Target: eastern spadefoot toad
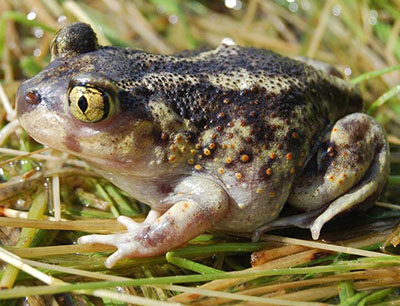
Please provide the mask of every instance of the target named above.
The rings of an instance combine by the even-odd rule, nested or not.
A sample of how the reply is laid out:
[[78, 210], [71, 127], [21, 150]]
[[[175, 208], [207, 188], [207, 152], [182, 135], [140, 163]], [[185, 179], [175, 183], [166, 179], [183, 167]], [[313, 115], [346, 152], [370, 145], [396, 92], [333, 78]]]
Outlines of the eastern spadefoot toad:
[[[267, 50], [222, 44], [214, 50], [174, 55], [162, 55], [124, 48], [99, 46], [93, 30], [86, 24], [74, 23], [59, 31], [51, 47], [53, 60], [42, 72], [21, 84], [17, 98], [17, 111], [21, 125], [40, 143], [79, 156], [105, 177], [137, 199], [151, 206], [152, 210], [143, 223], [137, 223], [126, 217], [119, 217], [118, 221], [127, 228], [127, 232], [113, 235], [91, 235], [80, 238], [79, 243], [97, 243], [113, 245], [119, 249], [107, 259], [106, 266], [111, 267], [121, 258], [159, 255], [179, 246], [211, 228], [240, 232], [250, 232], [287, 224], [310, 227], [314, 240], [318, 238], [322, 226], [337, 214], [367, 200], [374, 201], [380, 194], [388, 178], [389, 166], [387, 141], [382, 127], [371, 117], [362, 113], [362, 100], [356, 89], [315, 62], [290, 59]], [[306, 211], [305, 215], [277, 220], [285, 202]], [[304, 216], [315, 216], [313, 220], [305, 222]]]

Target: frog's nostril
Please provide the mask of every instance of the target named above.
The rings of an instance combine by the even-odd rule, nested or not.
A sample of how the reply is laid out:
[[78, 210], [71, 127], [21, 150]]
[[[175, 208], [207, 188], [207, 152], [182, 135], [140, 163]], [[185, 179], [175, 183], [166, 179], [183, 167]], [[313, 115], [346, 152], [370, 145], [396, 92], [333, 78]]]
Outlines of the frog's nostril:
[[41, 101], [41, 97], [39, 93], [35, 91], [30, 91], [27, 93], [26, 94], [24, 99], [25, 101], [26, 102], [30, 104], [37, 104]]

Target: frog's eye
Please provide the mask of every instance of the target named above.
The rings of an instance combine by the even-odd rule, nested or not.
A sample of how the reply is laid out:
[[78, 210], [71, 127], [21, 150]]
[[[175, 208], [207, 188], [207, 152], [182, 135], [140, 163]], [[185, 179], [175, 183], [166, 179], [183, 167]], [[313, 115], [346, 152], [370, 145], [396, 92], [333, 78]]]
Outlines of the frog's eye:
[[77, 119], [83, 122], [89, 123], [93, 123], [101, 121], [107, 118], [109, 115], [113, 106], [113, 100], [109, 94], [101, 89], [87, 84], [78, 84], [70, 89], [68, 96], [69, 109], [71, 114]]

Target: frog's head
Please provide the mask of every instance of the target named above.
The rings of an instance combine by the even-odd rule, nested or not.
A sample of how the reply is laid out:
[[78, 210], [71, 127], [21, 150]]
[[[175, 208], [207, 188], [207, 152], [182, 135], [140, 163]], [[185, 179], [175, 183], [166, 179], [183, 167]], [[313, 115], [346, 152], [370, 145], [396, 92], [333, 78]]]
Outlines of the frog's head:
[[60, 30], [51, 44], [52, 61], [42, 72], [20, 84], [17, 95], [17, 113], [21, 124], [34, 139], [53, 148], [72, 153], [112, 171], [118, 165], [149, 159], [149, 152], [154, 144], [154, 136], [158, 128], [150, 119], [145, 103], [147, 96], [145, 90], [133, 90], [121, 86], [121, 80], [128, 80], [131, 87], [135, 82], [135, 75], [130, 75], [137, 65], [124, 49], [111, 47], [99, 47], [95, 34], [89, 25], [81, 23], [74, 23]]

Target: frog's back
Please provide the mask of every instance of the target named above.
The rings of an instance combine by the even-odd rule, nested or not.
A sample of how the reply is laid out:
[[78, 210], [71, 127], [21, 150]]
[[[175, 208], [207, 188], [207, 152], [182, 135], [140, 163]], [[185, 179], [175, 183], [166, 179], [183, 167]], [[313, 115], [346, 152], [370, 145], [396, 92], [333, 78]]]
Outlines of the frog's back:
[[[175, 56], [152, 54], [134, 50], [109, 47], [100, 49], [93, 57], [95, 69], [116, 81], [120, 89], [159, 98], [183, 119], [188, 119], [194, 127], [202, 129], [207, 123], [215, 123], [220, 120], [213, 118], [221, 113], [229, 114], [231, 119], [241, 117], [247, 121], [254, 121], [254, 112], [258, 114], [257, 119], [268, 120], [269, 116], [293, 118], [291, 113], [298, 107], [311, 108], [312, 113], [324, 117], [330, 112], [332, 121], [346, 113], [357, 111], [361, 108], [361, 98], [356, 94], [348, 94], [354, 89], [341, 80], [323, 73], [304, 63], [277, 54], [268, 50], [227, 45], [222, 44], [217, 49], [203, 52], [188, 52]], [[349, 104], [349, 96], [355, 99]]]
[[[302, 62], [285, 57], [268, 50], [221, 44], [217, 49], [201, 52], [189, 52], [174, 56], [161, 55], [115, 48], [104, 48], [104, 52], [112, 54], [104, 57], [102, 66], [112, 61], [116, 62], [114, 52], [122, 56], [113, 69], [111, 78], [117, 82], [119, 88], [141, 97], [151, 118], [160, 125], [160, 133], [167, 135], [168, 139], [163, 145], [168, 148], [164, 159], [178, 162], [185, 159], [194, 170], [212, 168], [217, 175], [219, 170], [231, 167], [237, 173], [245, 173], [247, 169], [258, 169], [264, 178], [265, 171], [274, 164], [282, 164], [279, 160], [292, 156], [298, 168], [302, 167], [302, 162], [319, 136], [327, 126], [346, 114], [360, 110], [362, 106], [361, 97], [348, 83]], [[182, 134], [186, 140], [190, 154], [176, 152], [174, 140], [177, 134]], [[252, 176], [255, 180], [259, 180], [259, 176]]]
[[[280, 55], [268, 50], [227, 45], [222, 44], [215, 50], [176, 56], [153, 55], [144, 53], [140, 54], [136, 53], [131, 56], [131, 61], [140, 62], [144, 68], [138, 73], [136, 69], [134, 75], [129, 81], [121, 79], [120, 86], [129, 90], [133, 88], [144, 89], [150, 97], [149, 101], [158, 101], [185, 123], [186, 128], [201, 142], [210, 142], [214, 139], [229, 139], [238, 134], [247, 135], [238, 140], [242, 146], [247, 143], [252, 147], [270, 147], [280, 142], [286, 146], [297, 147], [300, 138], [303, 144], [306, 139], [317, 138], [322, 129], [339, 118], [351, 112], [359, 111], [362, 107], [362, 99], [352, 86], [340, 79], [301, 62]], [[149, 108], [156, 120], [166, 120], [156, 112]], [[243, 151], [252, 151], [250, 148]]]
[[[360, 109], [362, 102], [360, 97], [353, 88], [342, 80], [318, 70], [302, 62], [287, 58], [267, 50], [223, 45], [214, 50], [181, 56], [146, 55], [147, 68], [140, 77], [140, 86], [151, 92], [149, 100], [149, 110], [156, 121], [160, 121], [161, 129], [167, 136], [164, 147], [164, 160], [174, 167], [184, 162], [192, 171], [201, 175], [212, 176], [224, 183], [241, 209], [252, 202], [266, 201], [266, 198], [282, 197], [281, 201], [276, 198], [275, 203], [284, 202], [294, 177], [303, 168], [312, 148], [326, 127], [342, 116]], [[268, 214], [273, 216], [279, 213], [280, 207], [273, 208], [266, 206], [267, 212], [253, 211], [248, 207], [245, 214], [251, 219]], [[230, 228], [241, 227], [230, 219]], [[171, 124], [175, 120], [179, 123]]]

